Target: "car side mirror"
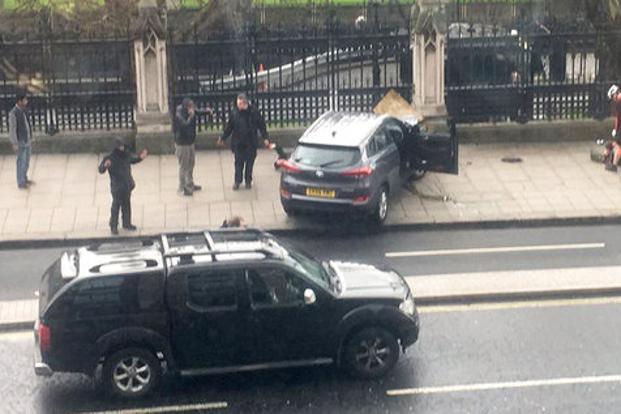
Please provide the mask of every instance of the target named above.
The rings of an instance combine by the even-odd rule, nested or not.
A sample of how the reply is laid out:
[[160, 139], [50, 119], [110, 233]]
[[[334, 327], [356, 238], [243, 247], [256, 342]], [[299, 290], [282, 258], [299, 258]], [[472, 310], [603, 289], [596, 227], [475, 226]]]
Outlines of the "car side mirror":
[[316, 296], [315, 292], [311, 289], [306, 289], [304, 292], [304, 301], [305, 305], [311, 305], [315, 303], [316, 301]]

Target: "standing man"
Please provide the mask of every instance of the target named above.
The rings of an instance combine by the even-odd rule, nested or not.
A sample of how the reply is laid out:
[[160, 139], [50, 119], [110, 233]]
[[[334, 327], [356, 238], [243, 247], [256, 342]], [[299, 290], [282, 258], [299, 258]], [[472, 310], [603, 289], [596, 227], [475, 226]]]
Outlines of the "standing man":
[[130, 231], [134, 231], [138, 228], [132, 224], [131, 217], [131, 193], [135, 186], [135, 182], [131, 173], [131, 164], [139, 163], [147, 157], [148, 151], [145, 149], [138, 155], [133, 154], [127, 147], [123, 139], [119, 137], [115, 139], [115, 148], [109, 155], [105, 156], [99, 166], [99, 173], [102, 174], [108, 171], [110, 178], [110, 183], [112, 198], [111, 215], [109, 223], [112, 235], [118, 235], [118, 227], [119, 209], [122, 213], [122, 218], [123, 228]]
[[223, 134], [218, 140], [218, 144], [222, 145], [232, 134], [231, 149], [235, 157], [235, 174], [233, 190], [238, 190], [242, 180], [245, 180], [245, 185], [246, 189], [252, 188], [252, 178], [253, 168], [257, 153], [258, 145], [258, 132], [260, 132], [262, 138], [265, 146], [269, 148], [270, 144], [265, 122], [263, 116], [249, 104], [246, 94], [242, 93], [237, 96], [236, 103], [236, 107], [232, 112], [226, 125]]
[[204, 114], [213, 114], [211, 107], [204, 111], [197, 111], [194, 102], [188, 98], [184, 98], [181, 104], [176, 109], [174, 123], [175, 151], [179, 165], [179, 182], [178, 193], [188, 196], [192, 196], [194, 192], [203, 189], [200, 185], [195, 184], [193, 178], [193, 171], [195, 164], [196, 117], [197, 113]]
[[16, 154], [16, 166], [17, 184], [19, 189], [26, 189], [35, 182], [28, 179], [27, 175], [29, 167], [31, 153], [32, 131], [28, 111], [27, 113], [28, 98], [25, 92], [19, 92], [16, 96], [16, 104], [9, 113], [9, 135], [13, 150]]

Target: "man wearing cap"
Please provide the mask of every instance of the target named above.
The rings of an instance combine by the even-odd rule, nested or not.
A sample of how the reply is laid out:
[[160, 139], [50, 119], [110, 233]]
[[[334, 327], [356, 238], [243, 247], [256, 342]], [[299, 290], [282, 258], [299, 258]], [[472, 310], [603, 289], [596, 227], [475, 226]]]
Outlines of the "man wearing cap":
[[210, 107], [203, 111], [198, 111], [195, 106], [194, 102], [188, 98], [184, 98], [182, 102], [176, 109], [174, 123], [175, 151], [179, 165], [179, 183], [178, 192], [186, 196], [192, 196], [195, 191], [201, 190], [201, 186], [196, 184], [193, 179], [193, 171], [195, 164], [196, 118], [197, 114], [207, 114], [211, 115], [213, 112]]
[[249, 104], [247, 95], [242, 93], [237, 96], [236, 103], [236, 107], [231, 113], [222, 135], [218, 140], [218, 144], [221, 145], [231, 136], [231, 149], [235, 157], [235, 173], [233, 190], [238, 190], [242, 181], [245, 181], [246, 190], [252, 188], [252, 182], [253, 168], [257, 153], [258, 146], [258, 133], [260, 133], [265, 146], [269, 148], [270, 146], [269, 138], [264, 118], [256, 109]]
[[607, 164], [606, 165], [606, 169], [613, 172], [617, 171], [617, 167], [621, 158], [621, 130], [620, 132], [621, 124], [621, 89], [616, 85], [612, 85], [606, 94], [611, 102], [612, 114], [614, 118], [614, 123], [611, 135], [614, 141], [612, 143], [612, 162]]
[[17, 185], [19, 189], [26, 189], [35, 182], [28, 179], [27, 175], [29, 167], [31, 153], [32, 131], [28, 111], [27, 113], [28, 98], [25, 92], [19, 92], [16, 96], [16, 104], [9, 113], [8, 117], [9, 125], [9, 135], [13, 150], [16, 154], [16, 167]]
[[103, 174], [108, 171], [110, 178], [110, 186], [112, 197], [111, 215], [109, 223], [112, 234], [118, 235], [118, 229], [119, 209], [122, 213], [122, 218], [123, 228], [130, 231], [134, 231], [138, 228], [132, 224], [131, 215], [131, 193], [135, 186], [135, 182], [131, 173], [131, 164], [139, 163], [147, 157], [148, 153], [147, 149], [143, 149], [139, 155], [134, 154], [128, 149], [126, 144], [122, 138], [119, 137], [115, 139], [115, 147], [111, 153], [103, 158], [99, 166], [99, 173]]

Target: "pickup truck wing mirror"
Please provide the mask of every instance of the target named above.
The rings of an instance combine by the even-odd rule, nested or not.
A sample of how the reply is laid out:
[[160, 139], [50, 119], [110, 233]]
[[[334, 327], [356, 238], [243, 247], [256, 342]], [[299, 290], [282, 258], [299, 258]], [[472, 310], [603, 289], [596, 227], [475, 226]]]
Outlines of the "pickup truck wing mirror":
[[304, 301], [305, 305], [311, 305], [315, 303], [316, 301], [316, 296], [315, 292], [311, 289], [306, 289], [304, 292]]

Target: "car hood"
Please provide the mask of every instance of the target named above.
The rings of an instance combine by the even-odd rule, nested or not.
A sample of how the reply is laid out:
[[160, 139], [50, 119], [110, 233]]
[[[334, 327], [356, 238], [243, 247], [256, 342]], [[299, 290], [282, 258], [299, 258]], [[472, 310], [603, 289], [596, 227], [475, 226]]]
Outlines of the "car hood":
[[401, 299], [405, 298], [408, 292], [408, 287], [404, 280], [395, 272], [382, 270], [370, 265], [347, 262], [330, 261], [330, 265], [335, 271], [341, 280], [342, 290], [339, 297], [350, 298], [380, 298]]

